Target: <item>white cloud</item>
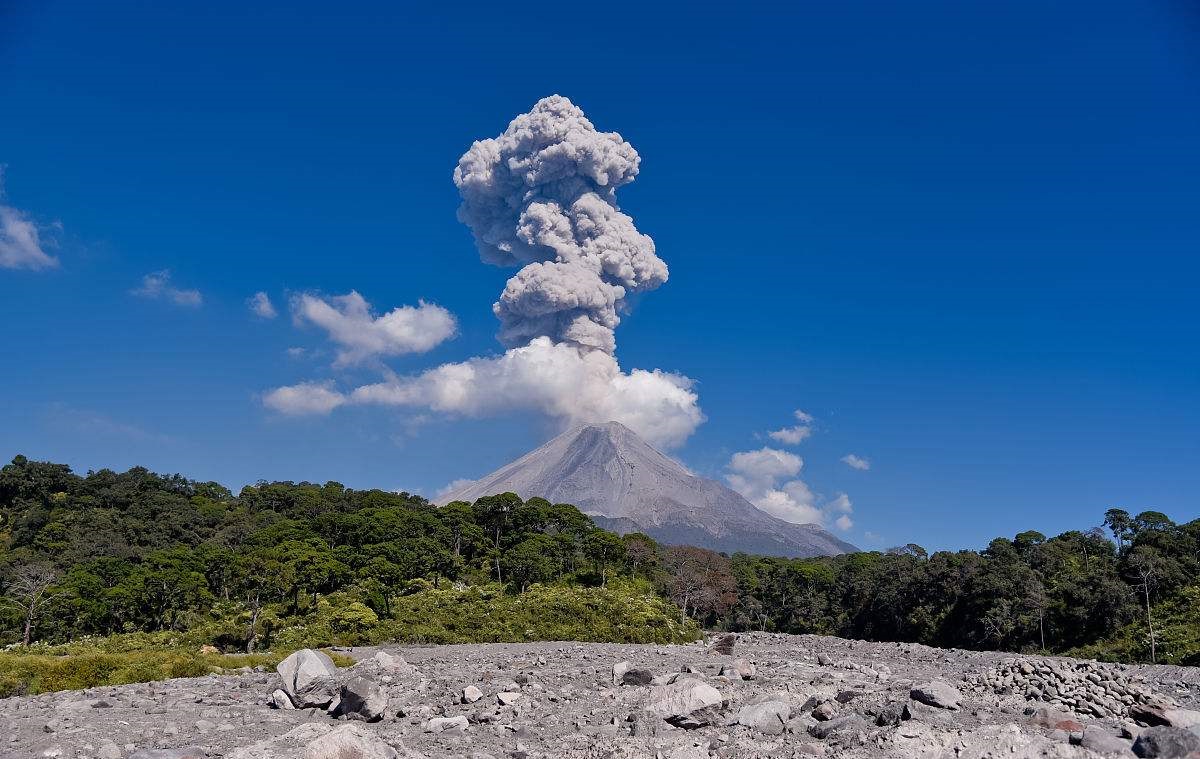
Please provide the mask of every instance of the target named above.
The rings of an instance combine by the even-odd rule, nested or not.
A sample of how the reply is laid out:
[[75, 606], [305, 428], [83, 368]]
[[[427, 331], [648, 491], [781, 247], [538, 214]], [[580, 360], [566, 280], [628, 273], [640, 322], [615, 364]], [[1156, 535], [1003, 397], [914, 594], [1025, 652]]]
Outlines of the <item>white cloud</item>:
[[757, 490], [770, 488], [780, 479], [795, 477], [803, 467], [803, 460], [794, 454], [781, 450], [765, 447], [759, 450], [734, 453], [728, 467], [735, 473], [730, 476], [745, 488]]
[[776, 430], [768, 433], [771, 438], [779, 442], [790, 445], [796, 445], [811, 436], [813, 428], [801, 425], [791, 426]]
[[463, 478], [461, 479], [455, 479], [436, 491], [430, 500], [435, 503], [441, 503], [443, 498], [453, 492], [467, 485], [472, 484], [474, 480]]
[[297, 321], [307, 321], [324, 329], [332, 341], [341, 347], [335, 363], [340, 366], [357, 363], [370, 358], [425, 352], [454, 336], [458, 326], [453, 315], [443, 307], [422, 301], [416, 306], [400, 306], [381, 316], [375, 316], [369, 303], [355, 290], [347, 294], [326, 299], [305, 293], [294, 300], [293, 307]]
[[199, 307], [203, 302], [203, 295], [197, 289], [182, 289], [172, 286], [170, 270], [162, 270], [148, 274], [143, 277], [141, 286], [131, 291], [133, 294], [150, 299], [165, 300], [180, 306], [191, 307]]
[[785, 427], [768, 433], [771, 438], [781, 443], [789, 445], [797, 445], [812, 435], [813, 430], [811, 425], [814, 420], [813, 416], [801, 410], [796, 410], [793, 417], [800, 423], [790, 427]]
[[263, 404], [281, 413], [290, 415], [321, 414], [328, 413], [347, 402], [346, 397], [332, 388], [329, 384], [325, 384], [308, 382], [274, 389], [263, 395]]
[[[613, 356], [600, 351], [586, 351], [542, 337], [523, 347], [511, 349], [499, 356], [445, 364], [415, 375], [362, 386], [342, 395], [326, 386], [301, 385], [274, 390], [264, 398], [273, 408], [290, 413], [326, 413], [344, 403], [384, 405], [427, 409], [448, 414], [481, 417], [516, 411], [534, 411], [557, 421], [564, 427], [584, 422], [621, 421], [652, 444], [668, 448], [680, 445], [704, 420], [691, 379], [667, 372], [636, 369], [623, 373]], [[320, 404], [286, 403], [288, 410], [268, 400], [283, 392], [296, 391], [282, 398], [311, 394], [314, 387], [322, 389]]]
[[247, 300], [247, 305], [254, 314], [265, 319], [274, 319], [278, 314], [270, 298], [266, 292], [260, 291]]
[[0, 204], [0, 268], [21, 269], [41, 269], [57, 267], [59, 263], [56, 258], [46, 253], [37, 226], [20, 211], [10, 206]]
[[870, 470], [871, 465], [869, 460], [863, 457], [858, 456], [855, 454], [851, 453], [841, 458], [841, 461], [851, 468], [862, 471]]
[[805, 482], [797, 477], [803, 468], [803, 459], [786, 451], [765, 447], [758, 450], [734, 453], [730, 460], [726, 479], [730, 486], [761, 510], [789, 522], [803, 524], [815, 523], [847, 530], [854, 525], [849, 515], [854, 510], [848, 495], [842, 494], [827, 502], [821, 502]]

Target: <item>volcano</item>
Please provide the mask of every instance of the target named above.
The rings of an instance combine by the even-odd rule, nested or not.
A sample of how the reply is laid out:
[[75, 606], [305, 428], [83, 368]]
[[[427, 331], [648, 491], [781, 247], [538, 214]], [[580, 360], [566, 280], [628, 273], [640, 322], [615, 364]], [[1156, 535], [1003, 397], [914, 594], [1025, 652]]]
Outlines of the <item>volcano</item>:
[[817, 525], [788, 523], [758, 509], [741, 495], [717, 481], [692, 474], [679, 463], [659, 452], [621, 423], [579, 425], [490, 474], [439, 497], [439, 504], [459, 500], [471, 502], [482, 496], [513, 492], [525, 499], [539, 496], [554, 503], [571, 503], [588, 515], [600, 527], [619, 533], [642, 532], [665, 544], [698, 546], [726, 553], [741, 552], [775, 556], [804, 557], [842, 554], [859, 550]]

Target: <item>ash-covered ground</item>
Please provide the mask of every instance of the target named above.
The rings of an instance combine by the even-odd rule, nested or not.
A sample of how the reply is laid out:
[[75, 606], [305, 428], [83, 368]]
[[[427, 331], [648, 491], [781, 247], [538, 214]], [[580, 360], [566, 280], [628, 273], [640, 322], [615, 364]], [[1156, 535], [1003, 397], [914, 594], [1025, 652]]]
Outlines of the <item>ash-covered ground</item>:
[[249, 672], [0, 700], [0, 758], [184, 759], [219, 756], [228, 759], [389, 759], [393, 757], [532, 759], [538, 757], [702, 759], [706, 757], [1005, 757], [1200, 756], [1200, 687], [1200, 668], [1104, 665], [1062, 658], [937, 649], [919, 645], [859, 642], [827, 637], [750, 633], [738, 635], [730, 654], [712, 650], [713, 641], [682, 646], [546, 643], [367, 648], [348, 651], [359, 663], [331, 674], [323, 658], [309, 651], [291, 660], [283, 671]]

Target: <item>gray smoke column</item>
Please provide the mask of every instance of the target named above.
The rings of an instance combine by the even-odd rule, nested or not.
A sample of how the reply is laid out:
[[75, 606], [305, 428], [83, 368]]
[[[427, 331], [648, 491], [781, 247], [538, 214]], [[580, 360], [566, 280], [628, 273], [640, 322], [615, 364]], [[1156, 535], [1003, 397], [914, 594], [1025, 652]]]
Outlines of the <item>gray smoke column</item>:
[[493, 310], [501, 322], [500, 341], [509, 347], [523, 346], [539, 336], [587, 350], [615, 351], [614, 329], [628, 294], [655, 289], [668, 279], [667, 265], [656, 255], [653, 240], [636, 229], [631, 218], [618, 209], [614, 192], [637, 177], [640, 159], [635, 149], [615, 132], [598, 132], [581, 110], [564, 97], [556, 95], [540, 100], [530, 112], [516, 117], [499, 137], [475, 142], [461, 158], [453, 176], [462, 198], [457, 218], [470, 227], [483, 260], [494, 265], [523, 267], [510, 279]]

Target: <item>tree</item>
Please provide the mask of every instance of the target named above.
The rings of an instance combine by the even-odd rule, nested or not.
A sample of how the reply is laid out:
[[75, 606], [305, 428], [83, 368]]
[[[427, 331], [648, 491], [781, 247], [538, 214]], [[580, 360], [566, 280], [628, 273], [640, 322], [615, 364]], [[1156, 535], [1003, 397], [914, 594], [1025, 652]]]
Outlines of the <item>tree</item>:
[[641, 533], [630, 533], [623, 536], [622, 540], [625, 546], [625, 557], [630, 566], [632, 572], [635, 576], [639, 569], [644, 567], [648, 571], [658, 562], [660, 549], [658, 543], [648, 536]]
[[595, 562], [597, 572], [600, 576], [602, 588], [607, 585], [608, 570], [611, 563], [620, 561], [624, 557], [625, 551], [625, 543], [615, 534], [597, 529], [588, 534], [584, 539], [584, 553]]
[[737, 587], [729, 559], [715, 552], [706, 549], [689, 546], [672, 546], [666, 549], [664, 563], [669, 576], [667, 588], [671, 600], [679, 605], [685, 618], [690, 614], [700, 619], [713, 615], [725, 613], [737, 603]]
[[1143, 511], [1134, 517], [1132, 521], [1132, 528], [1135, 536], [1140, 536], [1147, 532], [1158, 531], [1168, 531], [1175, 526], [1174, 522], [1166, 515], [1161, 512], [1155, 511]]
[[520, 592], [524, 592], [531, 584], [553, 579], [556, 567], [555, 556], [556, 539], [543, 534], [535, 534], [506, 551], [503, 558], [505, 573]]
[[514, 511], [524, 505], [519, 496], [512, 492], [479, 498], [471, 505], [476, 522], [488, 532], [493, 544], [494, 560], [497, 581], [502, 582], [501, 564], [502, 542], [510, 517]]
[[31, 642], [33, 628], [40, 612], [58, 595], [53, 589], [62, 574], [49, 563], [34, 562], [18, 565], [14, 571], [4, 599], [7, 605], [13, 607], [21, 613], [24, 625], [23, 638], [23, 646], [28, 647]]
[[1156, 663], [1157, 650], [1156, 637], [1151, 608], [1151, 596], [1158, 581], [1160, 558], [1154, 549], [1140, 546], [1131, 551], [1127, 563], [1129, 571], [1135, 581], [1135, 588], [1143, 597], [1149, 639], [1151, 658], [1151, 664]]
[[1103, 524], [1110, 529], [1118, 545], [1118, 551], [1123, 553], [1126, 541], [1131, 537], [1133, 530], [1133, 520], [1127, 511], [1117, 508], [1111, 508], [1106, 511]]
[[248, 653], [254, 653], [259, 639], [259, 621], [265, 603], [284, 597], [292, 584], [291, 569], [281, 562], [275, 552], [264, 549], [239, 557], [235, 563], [234, 570], [237, 581], [237, 586], [250, 612], [246, 636], [246, 649]]

